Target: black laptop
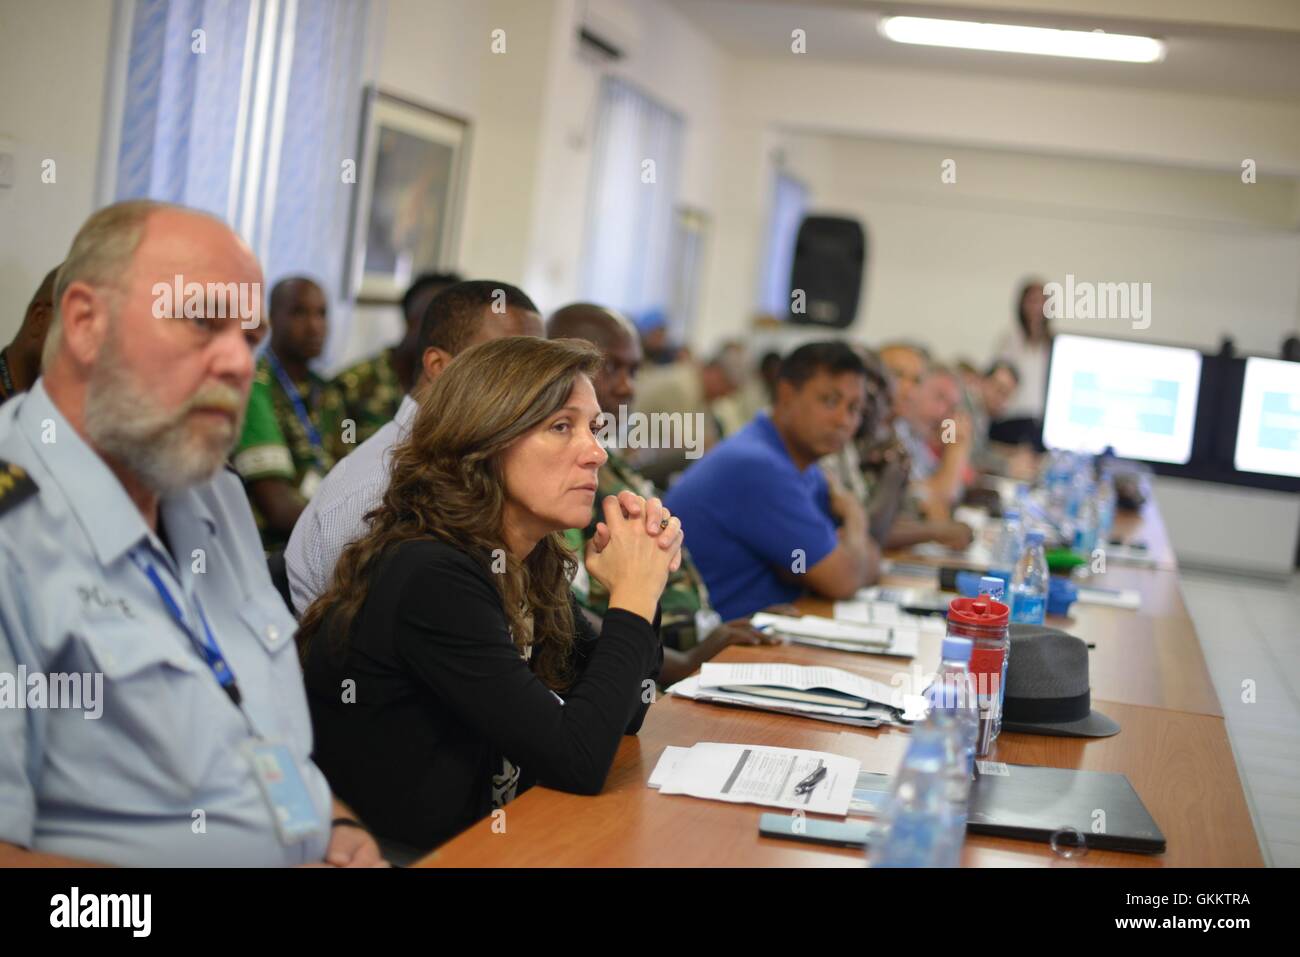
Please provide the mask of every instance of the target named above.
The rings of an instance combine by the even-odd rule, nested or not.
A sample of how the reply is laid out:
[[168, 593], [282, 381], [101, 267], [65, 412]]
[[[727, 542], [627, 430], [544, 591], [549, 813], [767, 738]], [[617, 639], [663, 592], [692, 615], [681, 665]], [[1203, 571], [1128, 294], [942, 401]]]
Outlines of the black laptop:
[[[1050, 843], [1053, 835], [1071, 827], [1080, 834], [1090, 849], [1159, 853], [1166, 849], [1166, 839], [1124, 774], [1008, 764], [979, 761], [971, 792], [967, 828], [969, 834], [983, 834]], [[1069, 846], [1075, 838], [1068, 832], [1058, 836], [1058, 844]]]

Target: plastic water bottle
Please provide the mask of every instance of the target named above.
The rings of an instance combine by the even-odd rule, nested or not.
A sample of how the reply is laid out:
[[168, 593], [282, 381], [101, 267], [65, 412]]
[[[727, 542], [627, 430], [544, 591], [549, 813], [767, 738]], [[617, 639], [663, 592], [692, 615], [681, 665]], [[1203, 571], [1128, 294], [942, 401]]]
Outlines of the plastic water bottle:
[[[931, 714], [936, 716], [936, 722], [954, 737], [954, 745], [961, 756], [960, 766], [956, 770], [968, 782], [973, 773], [978, 722], [975, 687], [972, 681], [969, 665], [974, 643], [969, 639], [949, 634], [942, 643], [941, 661], [935, 681], [927, 691]], [[1001, 579], [991, 579], [1001, 585]]]
[[954, 780], [953, 763], [961, 759], [953, 747], [954, 736], [933, 719], [933, 712], [925, 722], [913, 728], [911, 741], [896, 778], [892, 792], [880, 819], [880, 834], [869, 844], [867, 860], [870, 867], [955, 867], [959, 863], [967, 810], [951, 798]]
[[[1005, 704], [1005, 693], [1009, 660], [1010, 643], [1008, 639], [1002, 662], [1002, 666], [999, 685], [999, 701], [993, 725], [993, 735], [995, 739], [1000, 734], [1002, 714]], [[986, 595], [998, 602], [1004, 602], [1004, 598], [1006, 583], [1002, 578], [994, 576], [986, 576], [980, 579], [979, 592], [981, 596]], [[975, 719], [978, 725], [978, 715]]]
[[1081, 494], [1076, 510], [1072, 550], [1085, 558], [1090, 557], [1097, 541], [1099, 522], [1096, 489], [1089, 484]]
[[1104, 546], [1108, 540], [1114, 521], [1117, 503], [1117, 497], [1112, 475], [1104, 471], [1099, 477], [1097, 484], [1096, 502], [1098, 526], [1097, 531], [1097, 540]]
[[972, 642], [969, 670], [976, 686], [978, 717], [976, 744], [976, 756], [989, 755], [995, 741], [1002, 696], [1000, 683], [1004, 675], [1004, 663], [1009, 647], [1009, 608], [1005, 603], [985, 595], [974, 597], [958, 597], [949, 603], [946, 636], [966, 638]]
[[1017, 560], [1022, 552], [1022, 535], [1021, 514], [1019, 508], [1008, 508], [1004, 512], [1000, 530], [994, 544], [990, 558], [990, 571], [1009, 582]]
[[1026, 546], [1014, 570], [1011, 587], [1011, 621], [1029, 624], [1043, 624], [1045, 617], [1046, 603], [1049, 585], [1049, 574], [1043, 546], [1044, 534], [1036, 530], [1026, 534]]

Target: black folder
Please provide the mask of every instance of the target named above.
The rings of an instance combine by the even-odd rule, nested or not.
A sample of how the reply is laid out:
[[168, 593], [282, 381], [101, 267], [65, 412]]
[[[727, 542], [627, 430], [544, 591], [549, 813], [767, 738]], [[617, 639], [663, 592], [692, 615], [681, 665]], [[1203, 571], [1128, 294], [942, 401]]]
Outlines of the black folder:
[[[1166, 849], [1165, 837], [1124, 774], [1086, 771], [979, 761], [971, 791], [967, 828], [969, 834], [983, 834], [1050, 843], [1053, 835], [1070, 827], [1077, 831], [1089, 848], [1160, 854]], [[1075, 838], [1067, 832], [1058, 836], [1058, 844], [1069, 846]]]

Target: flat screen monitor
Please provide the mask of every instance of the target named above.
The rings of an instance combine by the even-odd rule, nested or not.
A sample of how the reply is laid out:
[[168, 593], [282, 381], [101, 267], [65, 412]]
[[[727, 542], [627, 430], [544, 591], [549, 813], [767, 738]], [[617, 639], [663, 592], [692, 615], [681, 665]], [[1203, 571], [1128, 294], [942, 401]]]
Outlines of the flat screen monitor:
[[1054, 337], [1042, 440], [1047, 447], [1095, 454], [1110, 445], [1120, 457], [1185, 466], [1191, 455], [1201, 369], [1202, 354], [1193, 349], [1064, 334]]
[[1300, 478], [1300, 363], [1274, 359], [1251, 357], [1246, 360], [1234, 457], [1234, 467], [1240, 471]]

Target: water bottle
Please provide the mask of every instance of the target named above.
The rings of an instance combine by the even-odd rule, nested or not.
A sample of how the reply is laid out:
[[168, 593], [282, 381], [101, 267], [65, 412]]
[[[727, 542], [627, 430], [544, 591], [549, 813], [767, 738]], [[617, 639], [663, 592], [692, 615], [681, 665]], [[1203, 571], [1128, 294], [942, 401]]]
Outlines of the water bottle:
[[879, 821], [881, 831], [868, 847], [868, 865], [872, 867], [955, 867], [959, 864], [967, 810], [951, 798], [954, 777], [952, 764], [960, 759], [953, 747], [954, 737], [933, 719], [933, 715], [912, 730], [910, 744], [898, 773], [889, 799]]
[[1036, 530], [1026, 534], [1026, 546], [1014, 570], [1011, 587], [1011, 621], [1029, 624], [1042, 624], [1044, 620], [1049, 583], [1049, 574], [1043, 546], [1044, 534]]
[[1000, 530], [994, 544], [990, 558], [990, 571], [995, 574], [1009, 581], [1022, 549], [1022, 535], [1021, 514], [1018, 508], [1008, 508], [1004, 512]]
[[981, 757], [990, 753], [1000, 725], [999, 712], [1001, 707], [1004, 666], [1009, 645], [1009, 607], [1002, 602], [981, 594], [976, 598], [960, 597], [952, 600], [949, 605], [946, 636], [969, 639], [973, 644], [968, 669], [976, 686], [978, 717], [975, 753]]
[[1069, 482], [1069, 495], [1067, 513], [1071, 519], [1077, 518], [1080, 509], [1084, 502], [1091, 496], [1092, 486], [1091, 468], [1080, 467], [1071, 474]]
[[[967, 783], [973, 774], [978, 720], [975, 691], [969, 668], [973, 644], [970, 639], [949, 634], [943, 641], [940, 666], [934, 682], [927, 691], [931, 714], [936, 716], [936, 721], [954, 736], [954, 746], [962, 758], [956, 770]], [[1001, 585], [1001, 579], [990, 579]], [[960, 798], [960, 788], [954, 798]]]
[[1107, 471], [1098, 477], [1096, 496], [1097, 524], [1097, 541], [1104, 545], [1108, 540], [1114, 521], [1117, 503], [1117, 496], [1112, 476]]
[[[1005, 695], [1007, 675], [1009, 663], [1010, 644], [1009, 639], [1002, 660], [1002, 667], [999, 684], [998, 707], [994, 717], [993, 730], [992, 734], [994, 739], [1000, 734], [1002, 712], [1005, 705]], [[979, 592], [981, 596], [985, 595], [997, 602], [1004, 602], [1005, 587], [1007, 583], [1004, 579], [994, 576], [984, 576], [980, 581]]]
[[1099, 522], [1096, 490], [1092, 485], [1088, 485], [1080, 497], [1076, 512], [1074, 534], [1072, 545], [1073, 551], [1085, 558], [1090, 557], [1097, 543]]
[[1059, 452], [1048, 469], [1045, 481], [1046, 511], [1049, 522], [1058, 527], [1064, 526], [1070, 518], [1070, 513], [1073, 467], [1073, 463], [1066, 452]]

